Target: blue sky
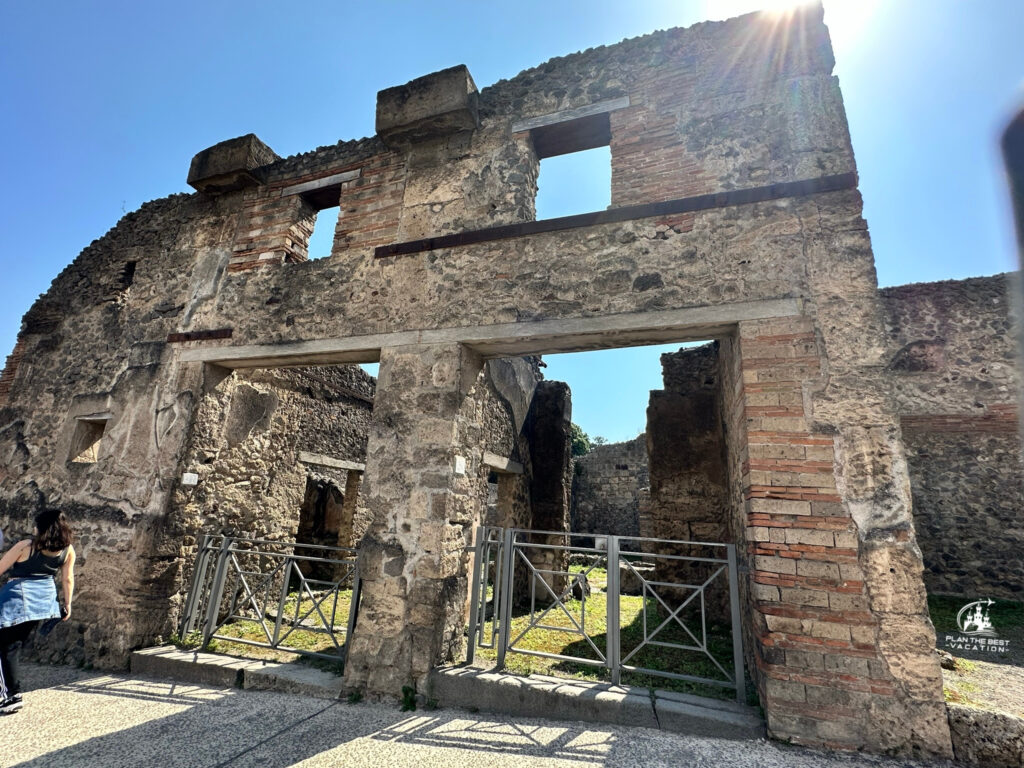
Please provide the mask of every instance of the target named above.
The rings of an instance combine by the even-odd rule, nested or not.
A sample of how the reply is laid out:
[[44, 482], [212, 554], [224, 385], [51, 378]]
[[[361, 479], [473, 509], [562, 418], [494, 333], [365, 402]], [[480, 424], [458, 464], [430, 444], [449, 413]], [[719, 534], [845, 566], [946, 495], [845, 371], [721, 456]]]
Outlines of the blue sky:
[[[12, 348], [22, 314], [77, 252], [145, 201], [184, 190], [189, 161], [196, 152], [226, 138], [254, 131], [282, 156], [372, 133], [376, 91], [451, 65], [466, 63], [480, 88], [547, 59], [663, 28], [732, 16], [769, 4], [771, 0], [680, 1], [452, 2], [214, 2], [3, 2], [0, 12], [0, 149], [5, 182], [0, 191], [0, 359]], [[1024, 5], [1020, 0], [824, 0], [882, 286], [995, 273], [1015, 268], [1015, 249], [997, 147], [998, 131], [1022, 100]], [[642, 425], [648, 390], [658, 387], [657, 350], [550, 357], [546, 374], [573, 384], [575, 418], [588, 432], [614, 439], [632, 438]], [[597, 162], [590, 182], [578, 182], [575, 189], [605, 189]], [[556, 200], [546, 215], [561, 215]]]

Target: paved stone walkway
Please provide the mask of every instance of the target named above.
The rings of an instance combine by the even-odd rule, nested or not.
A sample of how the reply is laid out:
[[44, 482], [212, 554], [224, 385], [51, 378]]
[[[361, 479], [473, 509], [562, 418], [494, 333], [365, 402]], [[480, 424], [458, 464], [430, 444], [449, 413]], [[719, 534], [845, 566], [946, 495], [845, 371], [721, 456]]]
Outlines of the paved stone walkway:
[[843, 768], [915, 766], [924, 764], [855, 755], [829, 755], [765, 741], [741, 742], [683, 736], [642, 728], [626, 728], [498, 716], [454, 710], [402, 713], [396, 706], [323, 700], [285, 694], [147, 680], [57, 667], [27, 666], [25, 708], [17, 714], [0, 718], [0, 765], [38, 768], [117, 767], [122, 766], [283, 768], [287, 766], [344, 766], [348, 768], [394, 766], [482, 768], [529, 768], [595, 765], [622, 768], [656, 768], [660, 766], [791, 768]]

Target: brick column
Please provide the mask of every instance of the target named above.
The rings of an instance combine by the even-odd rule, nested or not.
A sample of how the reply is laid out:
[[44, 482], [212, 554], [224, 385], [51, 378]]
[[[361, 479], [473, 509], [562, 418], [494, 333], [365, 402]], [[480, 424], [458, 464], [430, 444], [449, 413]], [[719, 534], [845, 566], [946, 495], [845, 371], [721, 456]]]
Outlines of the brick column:
[[359, 561], [364, 590], [356, 628], [350, 642], [345, 672], [347, 685], [373, 694], [399, 696], [403, 686], [420, 683], [431, 667], [458, 653], [462, 638], [468, 558], [464, 551], [485, 494], [477, 457], [462, 447], [475, 441], [474, 406], [470, 394], [482, 366], [480, 358], [460, 345], [402, 347], [383, 350], [369, 437], [361, 503], [371, 513], [373, 522], [361, 543]]
[[[899, 460], [884, 461], [884, 451], [875, 450], [871, 429], [813, 423], [810, 406], [812, 394], [825, 388], [823, 355], [811, 318], [796, 317], [741, 323], [737, 337], [723, 343], [727, 426], [737, 534], [742, 534], [749, 580], [745, 586], [748, 651], [772, 736], [797, 742], [846, 749], [868, 748], [910, 754], [949, 754], [938, 667], [924, 610], [920, 568], [901, 548], [865, 539], [868, 531], [859, 529], [857, 505], [865, 504], [857, 490], [873, 483], [899, 484]], [[857, 456], [849, 455], [854, 433], [861, 434]], [[886, 562], [887, 586], [877, 573], [881, 556]], [[864, 460], [874, 452], [877, 463]], [[847, 454], [837, 451], [837, 438]]]

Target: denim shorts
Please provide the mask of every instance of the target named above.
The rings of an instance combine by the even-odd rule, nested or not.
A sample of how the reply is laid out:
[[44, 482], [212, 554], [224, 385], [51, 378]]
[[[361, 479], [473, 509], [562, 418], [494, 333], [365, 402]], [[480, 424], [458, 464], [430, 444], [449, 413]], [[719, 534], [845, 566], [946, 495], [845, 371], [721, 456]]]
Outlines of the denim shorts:
[[17, 578], [9, 580], [0, 590], [0, 627], [8, 627], [29, 621], [44, 620], [60, 617], [60, 611], [54, 579], [48, 575], [36, 578]]

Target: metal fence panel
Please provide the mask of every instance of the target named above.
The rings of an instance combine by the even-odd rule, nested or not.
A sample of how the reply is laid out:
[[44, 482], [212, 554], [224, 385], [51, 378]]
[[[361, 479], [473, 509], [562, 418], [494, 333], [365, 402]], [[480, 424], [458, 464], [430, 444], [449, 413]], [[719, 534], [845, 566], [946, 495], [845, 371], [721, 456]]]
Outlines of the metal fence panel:
[[[500, 528], [480, 526], [477, 535], [471, 593], [468, 660], [473, 661], [475, 648], [496, 648], [498, 669], [504, 667], [507, 653], [519, 653], [607, 668], [612, 682], [618, 684], [624, 671], [736, 689], [736, 698], [743, 702], [745, 694], [736, 548], [730, 544]], [[529, 648], [528, 637], [533, 630], [556, 631], [580, 637], [579, 647], [588, 655], [564, 655]], [[606, 623], [603, 633], [588, 624], [588, 603], [597, 598], [589, 593], [594, 571], [606, 567], [605, 600]], [[623, 647], [622, 609], [624, 588], [620, 574], [631, 582], [630, 590], [642, 597], [629, 634], [631, 646]], [[692, 674], [677, 660], [687, 653], [701, 661], [705, 674]], [[568, 564], [573, 555], [585, 561], [574, 570]], [[513, 609], [519, 610], [517, 630], [513, 632]], [[720, 621], [728, 621], [728, 637], [723, 637]], [[677, 669], [666, 668], [666, 658], [677, 662]], [[584, 538], [594, 540], [594, 546], [584, 546]], [[484, 637], [489, 615], [490, 637]]]
[[[301, 543], [248, 539], [230, 536], [203, 535], [197, 548], [196, 563], [180, 626], [182, 636], [202, 629], [202, 648], [215, 639], [335, 660], [344, 658], [345, 642], [354, 629], [361, 587], [354, 549]], [[225, 626], [238, 622], [254, 623], [260, 630], [259, 639], [223, 634]], [[328, 653], [296, 645], [297, 639], [309, 644], [311, 636], [321, 636], [329, 649]], [[350, 591], [348, 609], [343, 608], [345, 594]]]

